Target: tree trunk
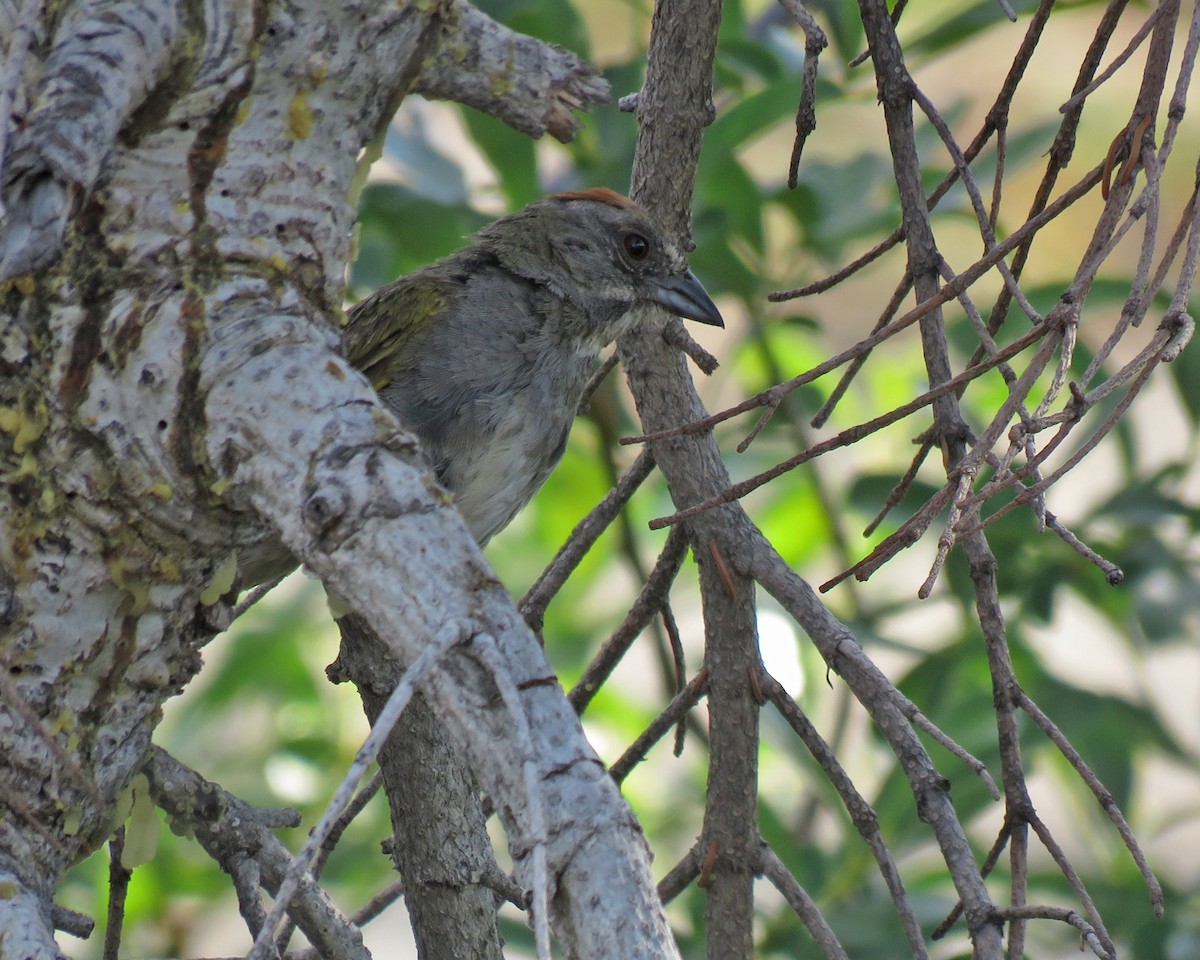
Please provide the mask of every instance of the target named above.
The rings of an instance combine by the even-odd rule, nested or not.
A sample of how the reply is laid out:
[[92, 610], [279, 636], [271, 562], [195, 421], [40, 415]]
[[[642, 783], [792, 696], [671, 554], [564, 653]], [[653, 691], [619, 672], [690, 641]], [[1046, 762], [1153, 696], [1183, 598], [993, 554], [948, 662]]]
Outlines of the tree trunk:
[[[677, 955], [650, 880], [645, 844], [635, 820], [594, 756], [534, 640], [436, 483], [423, 473], [414, 443], [338, 353], [343, 270], [351, 254], [357, 160], [433, 56], [436, 93], [454, 93], [448, 45], [479, 53], [480, 70], [506, 71], [505, 119], [569, 135], [571, 106], [602, 95], [592, 71], [558, 48], [521, 41], [460, 3], [174, 3], [169, 0], [92, 0], [36, 18], [37, 4], [4, 12], [29, 29], [1, 30], [15, 123], [6, 127], [0, 267], [0, 473], [6, 478], [0, 522], [0, 638], [3, 750], [0, 760], [0, 929], [25, 931], [0, 943], [0, 958], [55, 957], [48, 907], [62, 872], [110, 834], [118, 801], [145, 754], [163, 702], [195, 675], [200, 645], [225, 626], [249, 557], [286, 548], [370, 623], [401, 664], [441, 637], [451, 648], [424, 692], [450, 738], [502, 812], [522, 887], [546, 891], [551, 919], [571, 956], [671, 957]], [[464, 68], [464, 86], [479, 93], [482, 81]], [[496, 706], [496, 686], [519, 692]], [[489, 42], [513, 53], [487, 56]]]

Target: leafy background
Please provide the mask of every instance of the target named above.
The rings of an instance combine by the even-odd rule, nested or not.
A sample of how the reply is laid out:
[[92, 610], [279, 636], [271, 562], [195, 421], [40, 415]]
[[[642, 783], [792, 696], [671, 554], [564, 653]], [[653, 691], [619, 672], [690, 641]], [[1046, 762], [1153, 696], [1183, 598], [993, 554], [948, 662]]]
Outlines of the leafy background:
[[[1019, 679], [1101, 775], [1146, 846], [1166, 889], [1167, 919], [1155, 922], [1135, 869], [1095, 803], [1040, 735], [1025, 742], [1034, 800], [1079, 867], [1123, 955], [1148, 960], [1200, 957], [1200, 663], [1195, 535], [1200, 516], [1195, 456], [1200, 430], [1200, 350], [1193, 344], [1152, 386], [1114, 437], [1052, 495], [1050, 507], [1128, 575], [1118, 589], [1020, 510], [990, 528]], [[811, 366], [866, 333], [903, 268], [902, 253], [886, 256], [855, 281], [811, 300], [768, 306], [765, 292], [822, 277], [890, 232], [900, 218], [870, 67], [846, 67], [865, 45], [851, 0], [809, 3], [831, 36], [818, 87], [818, 129], [805, 151], [797, 190], [785, 187], [804, 40], [771, 3], [725, 0], [715, 96], [719, 117], [706, 133], [697, 186], [693, 266], [730, 320], [728, 331], [692, 331], [723, 363], [700, 389], [715, 410]], [[169, 710], [157, 740], [179, 758], [253, 803], [297, 806], [313, 824], [366, 729], [353, 690], [329, 685], [322, 672], [336, 653], [336, 635], [317, 584], [297, 573], [208, 648], [205, 673]], [[534, 143], [472, 110], [409, 98], [389, 135], [384, 158], [362, 199], [360, 255], [348, 278], [353, 297], [452, 250], [488, 219], [554, 190], [600, 185], [627, 190], [636, 122], [613, 106], [596, 110], [574, 144]], [[933, 548], [921, 543], [864, 585], [846, 582], [827, 599], [909, 698], [995, 770], [997, 757], [990, 685], [964, 567], [953, 557], [933, 598], [916, 600]], [[773, 714], [764, 714], [761, 802], [762, 828], [855, 957], [905, 956], [905, 942], [874, 864], [831, 790]], [[860, 534], [906, 466], [922, 422], [907, 422], [786, 475], [749, 498], [752, 515], [785, 557], [814, 582], [823, 582], [862, 555], [936, 487], [933, 470], [871, 539]], [[875, 808], [927, 932], [955, 900], [902, 776], [843, 687], [767, 602], [759, 624], [767, 666], [797, 695]], [[618, 378], [610, 378], [574, 431], [564, 461], [529, 509], [488, 550], [501, 579], [519, 596], [637, 450], [615, 441], [639, 430]], [[195, 844], [164, 829], [158, 855], [132, 879], [123, 951], [129, 957], [238, 954], [249, 947], [228, 883]], [[1023, 32], [991, 1], [947, 0], [906, 11], [900, 34], [917, 79], [965, 140], [975, 131]], [[544, 630], [549, 658], [568, 688], [627, 606], [664, 538], [645, 524], [671, 510], [663, 484], [651, 481], [635, 496], [624, 523], [605, 534], [550, 609]], [[835, 382], [827, 378], [799, 392], [745, 455], [733, 451], [750, 424], [737, 419], [717, 431], [734, 479], [756, 473], [827, 433], [890, 409], [925, 388], [916, 337], [875, 356], [821, 433], [806, 424]], [[477, 5], [513, 28], [571, 47], [601, 66], [617, 98], [640, 86], [650, 4], [604, 0], [488, 0]], [[1100, 5], [1082, 1], [1056, 14], [1032, 72], [1038, 87], [1018, 100], [1010, 142], [1007, 209], [1022, 215]], [[661, 743], [623, 787], [648, 832], [660, 874], [686, 849], [700, 826], [704, 782], [703, 711], [680, 759]], [[650, 629], [585, 714], [585, 729], [609, 761], [652, 719], [670, 694], [660, 635]], [[376, 800], [351, 828], [325, 874], [342, 908], [351, 911], [392, 879], [378, 843], [388, 833], [384, 805]], [[1036, 303], [1064, 287], [1098, 208], [1084, 203], [1040, 239], [1024, 283]], [[1097, 163], [1128, 113], [1135, 89], [1117, 78], [1088, 109], [1072, 173]], [[102, 851], [74, 869], [60, 901], [101, 919], [91, 941], [65, 944], [74, 957], [100, 956], [108, 858]], [[757, 940], [763, 958], [817, 956], [799, 921], [763, 883]], [[967, 769], [939, 759], [982, 857], [1003, 813]], [[973, 221], [961, 190], [941, 204], [934, 225], [961, 267], [978, 255]], [[703, 893], [691, 887], [669, 909], [685, 957], [702, 957]], [[1118, 312], [1134, 266], [1108, 273], [1088, 301], [1077, 364], [1087, 364], [1087, 320]], [[682, 576], [672, 599], [694, 670], [701, 659], [699, 606]], [[1057, 926], [1033, 924], [1027, 950], [1036, 959], [1077, 956], [1078, 942]], [[375, 949], [404, 957], [407, 920], [399, 905], [366, 932]], [[1068, 903], [1071, 894], [1053, 867], [1034, 860], [1033, 895]], [[929, 184], [948, 170], [949, 161], [927, 126], [920, 144]], [[999, 378], [967, 395], [983, 418], [1002, 394]], [[955, 932], [933, 948], [938, 958], [967, 955], [964, 936]], [[515, 957], [530, 940], [514, 913], [504, 928]], [[950, 314], [962, 362], [974, 343], [967, 323]], [[1119, 49], [1147, 10], [1135, 4], [1111, 49]], [[1192, 182], [1179, 174], [1174, 195], [1182, 205]]]

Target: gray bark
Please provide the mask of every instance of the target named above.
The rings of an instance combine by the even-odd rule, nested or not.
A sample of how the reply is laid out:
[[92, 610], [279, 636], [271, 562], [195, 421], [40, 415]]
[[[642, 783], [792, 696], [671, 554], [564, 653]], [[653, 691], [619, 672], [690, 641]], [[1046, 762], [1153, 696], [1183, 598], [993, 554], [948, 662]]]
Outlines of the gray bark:
[[[455, 960], [460, 957], [502, 960], [496, 916], [497, 898], [485, 880], [500, 871], [493, 858], [477, 785], [442, 733], [440, 722], [424, 697], [417, 696], [399, 719], [379, 757], [394, 831], [393, 856], [402, 879], [420, 960]], [[339, 620], [343, 640], [336, 667], [356, 684], [372, 725], [403, 671], [362, 618], [352, 614]]]
[[[145, 755], [163, 701], [195, 675], [199, 647], [228, 621], [240, 559], [279, 541], [370, 623], [402, 664], [451, 623], [461, 624], [462, 640], [424, 691], [454, 744], [502, 811], [522, 887], [545, 885], [532, 866], [545, 855], [550, 917], [571, 957], [669, 957], [677, 955], [654, 893], [641, 831], [587, 743], [533, 638], [452, 508], [421, 468], [414, 444], [338, 354], [342, 275], [351, 247], [356, 161], [464, 9], [455, 3], [186, 4], [114, 1], [82, 4], [38, 25], [48, 44], [28, 44], [20, 69], [3, 72], [26, 123], [7, 127], [0, 257], [7, 283], [0, 291], [0, 472], [7, 478], [0, 520], [0, 738], [0, 869], [14, 884], [0, 904], [0, 926], [28, 932], [0, 943], [0, 958], [54, 957], [49, 901], [65, 867], [104, 841], [125, 786]], [[567, 66], [554, 90], [520, 84], [511, 111], [555, 122], [564, 108], [602, 94], [589, 70]], [[499, 706], [492, 696], [499, 681], [520, 693]], [[443, 70], [437, 90], [454, 94]]]

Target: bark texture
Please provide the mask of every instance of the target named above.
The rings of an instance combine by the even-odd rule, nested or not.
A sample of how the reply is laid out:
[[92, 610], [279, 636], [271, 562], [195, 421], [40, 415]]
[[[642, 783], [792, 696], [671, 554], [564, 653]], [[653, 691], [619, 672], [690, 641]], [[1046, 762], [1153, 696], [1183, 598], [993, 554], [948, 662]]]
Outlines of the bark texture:
[[[405, 900], [411, 919], [419, 957], [423, 960], [455, 960], [458, 956], [481, 960], [502, 960], [501, 942], [496, 919], [497, 897], [485, 881], [500, 874], [493, 858], [477, 785], [446, 739], [439, 720], [423, 696], [417, 696], [400, 717], [379, 757], [394, 831], [393, 857], [405, 885]], [[402, 674], [399, 664], [361, 618], [352, 614], [339, 621], [343, 642], [336, 667], [356, 684], [372, 726]]]
[[[23, 41], [8, 41], [19, 68], [3, 71], [24, 122], [7, 128], [0, 255], [0, 464], [5, 496], [0, 518], [0, 880], [0, 927], [26, 932], [0, 941], [0, 958], [54, 957], [49, 903], [62, 872], [110, 834], [123, 792], [144, 757], [163, 702], [195, 675], [201, 645], [225, 624], [247, 559], [280, 542], [366, 619], [401, 664], [451, 628], [460, 639], [425, 692], [452, 743], [493, 798], [510, 835], [519, 883], [548, 893], [550, 917], [572, 957], [668, 957], [677, 955], [653, 891], [641, 830], [590, 749], [538, 646], [434, 479], [422, 472], [415, 445], [338, 353], [342, 276], [351, 251], [356, 163], [425, 65], [468, 16], [460, 3], [101, 2], [54, 9]], [[564, 51], [521, 49], [554, 84], [515, 84], [507, 119], [567, 136], [562, 111], [607, 94], [592, 72]], [[438, 93], [456, 94], [445, 63], [435, 75]]]

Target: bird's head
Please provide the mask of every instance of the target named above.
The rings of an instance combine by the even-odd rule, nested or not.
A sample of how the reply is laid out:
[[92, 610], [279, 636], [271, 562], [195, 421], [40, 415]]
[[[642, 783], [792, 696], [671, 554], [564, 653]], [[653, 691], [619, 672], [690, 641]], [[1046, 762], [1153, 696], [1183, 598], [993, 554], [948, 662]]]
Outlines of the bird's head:
[[601, 324], [613, 324], [639, 303], [657, 303], [678, 316], [717, 326], [725, 325], [717, 308], [689, 267], [684, 254], [643, 207], [606, 187], [580, 191], [555, 194], [485, 228], [479, 236], [511, 270], [542, 284], [584, 309], [585, 313]]

